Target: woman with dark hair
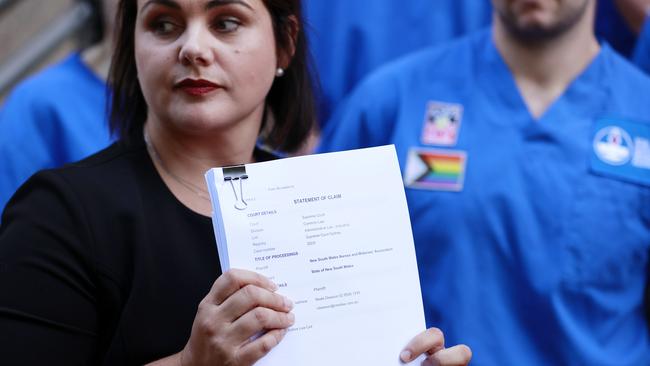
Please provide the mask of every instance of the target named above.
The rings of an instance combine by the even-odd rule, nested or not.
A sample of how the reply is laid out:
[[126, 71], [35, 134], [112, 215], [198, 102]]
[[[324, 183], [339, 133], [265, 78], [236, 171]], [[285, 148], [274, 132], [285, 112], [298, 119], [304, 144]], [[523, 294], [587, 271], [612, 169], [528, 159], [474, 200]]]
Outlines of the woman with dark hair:
[[[121, 0], [118, 10], [116, 51], [109, 79], [113, 88], [112, 127], [121, 139], [104, 151], [74, 165], [37, 174], [21, 187], [5, 211], [0, 232], [0, 350], [3, 364], [95, 364], [252, 365], [278, 343], [293, 323], [292, 302], [275, 292], [275, 284], [253, 271], [232, 270], [221, 275], [210, 217], [211, 209], [202, 176], [209, 167], [247, 163], [275, 158], [269, 149], [290, 152], [300, 147], [315, 120], [298, 0]], [[465, 345], [445, 349], [441, 333], [434, 328], [415, 336], [400, 357], [407, 362], [427, 351], [431, 360], [448, 365], [464, 365], [471, 356]]]

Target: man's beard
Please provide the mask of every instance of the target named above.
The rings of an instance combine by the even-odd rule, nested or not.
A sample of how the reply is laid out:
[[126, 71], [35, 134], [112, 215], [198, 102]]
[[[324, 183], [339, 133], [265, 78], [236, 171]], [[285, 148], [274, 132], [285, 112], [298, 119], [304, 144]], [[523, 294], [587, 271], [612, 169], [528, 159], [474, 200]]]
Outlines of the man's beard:
[[536, 46], [548, 43], [560, 37], [565, 34], [575, 26], [583, 17], [587, 11], [590, 0], [585, 0], [580, 6], [563, 15], [557, 22], [549, 26], [537, 25], [522, 26], [518, 23], [516, 15], [507, 10], [500, 12], [497, 8], [497, 13], [502, 23], [505, 27], [508, 33], [521, 44], [529, 46]]

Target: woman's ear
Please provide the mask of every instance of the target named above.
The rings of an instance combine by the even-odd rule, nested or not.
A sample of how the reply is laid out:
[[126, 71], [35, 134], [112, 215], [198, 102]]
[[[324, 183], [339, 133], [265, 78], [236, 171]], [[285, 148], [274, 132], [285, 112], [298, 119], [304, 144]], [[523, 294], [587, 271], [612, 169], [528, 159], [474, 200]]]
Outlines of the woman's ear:
[[283, 69], [287, 69], [290, 65], [296, 50], [296, 44], [297, 46], [299, 31], [300, 33], [299, 23], [297, 19], [293, 14], [287, 18], [286, 29], [284, 30], [285, 42], [281, 42], [283, 46], [279, 48], [278, 55], [278, 67]]

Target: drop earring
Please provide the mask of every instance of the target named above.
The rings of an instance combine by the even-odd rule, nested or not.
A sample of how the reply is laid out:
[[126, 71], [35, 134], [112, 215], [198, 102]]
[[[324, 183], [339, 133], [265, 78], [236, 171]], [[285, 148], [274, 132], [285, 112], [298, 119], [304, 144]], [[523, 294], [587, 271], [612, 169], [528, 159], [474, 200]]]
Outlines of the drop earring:
[[282, 77], [284, 74], [284, 69], [282, 68], [277, 68], [276, 71], [275, 76], [278, 77]]

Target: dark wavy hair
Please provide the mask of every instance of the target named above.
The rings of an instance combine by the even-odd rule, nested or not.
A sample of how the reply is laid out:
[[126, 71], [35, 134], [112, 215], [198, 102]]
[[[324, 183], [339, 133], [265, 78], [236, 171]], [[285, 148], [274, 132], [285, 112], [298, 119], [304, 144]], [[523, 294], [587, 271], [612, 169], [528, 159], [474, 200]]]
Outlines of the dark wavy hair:
[[[266, 98], [267, 109], [272, 115], [265, 114], [260, 137], [267, 146], [280, 151], [293, 152], [302, 146], [317, 121], [311, 75], [312, 69], [305, 35], [303, 29], [302, 11], [300, 0], [262, 0], [270, 14], [276, 42], [276, 49], [289, 51], [293, 40], [295, 49], [290, 65], [285, 71], [284, 76], [276, 78]], [[110, 107], [110, 130], [122, 140], [131, 141], [142, 138], [142, 130], [147, 117], [147, 106], [138, 81], [136, 67], [134, 34], [137, 15], [137, 2], [133, 0], [121, 0], [117, 11], [114, 55], [108, 79], [112, 90], [112, 99]]]

